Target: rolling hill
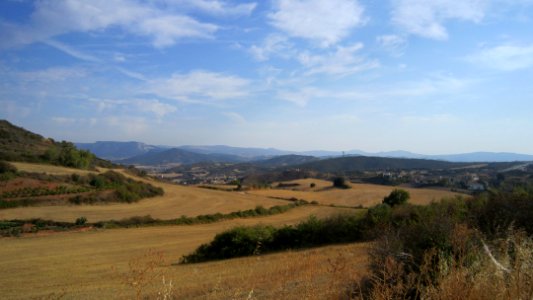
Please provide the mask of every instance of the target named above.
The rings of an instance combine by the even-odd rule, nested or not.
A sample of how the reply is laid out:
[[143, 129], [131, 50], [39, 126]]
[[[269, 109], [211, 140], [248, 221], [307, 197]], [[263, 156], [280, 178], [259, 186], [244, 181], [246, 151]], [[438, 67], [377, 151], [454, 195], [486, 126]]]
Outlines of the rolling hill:
[[125, 159], [140, 155], [145, 154], [152, 151], [164, 151], [166, 148], [150, 145], [143, 143], [131, 141], [132, 142], [98, 141], [94, 143], [74, 143], [78, 148], [90, 151], [99, 157], [113, 161]]
[[0, 159], [8, 161], [38, 162], [84, 169], [96, 166], [101, 166], [110, 167], [112, 164], [95, 156], [91, 153], [87, 151], [77, 149], [72, 143], [64, 141], [58, 142], [27, 130], [21, 127], [16, 126], [5, 120], [0, 120]]
[[117, 161], [118, 163], [122, 164], [145, 165], [166, 165], [171, 164], [188, 165], [203, 162], [227, 162], [236, 163], [245, 161], [245, 158], [239, 156], [224, 154], [207, 154], [197, 153], [177, 148], [172, 148], [172, 149], [161, 151], [153, 151], [126, 159]]
[[0, 157], [4, 160], [33, 161], [38, 161], [42, 160], [44, 155], [48, 150], [56, 147], [56, 143], [52, 139], [47, 139], [39, 135], [26, 130], [24, 128], [18, 127], [5, 120], [0, 120]]
[[393, 170], [432, 169], [445, 169], [457, 167], [466, 166], [467, 164], [456, 163], [436, 160], [416, 159], [390, 158], [380, 157], [352, 156], [347, 157], [332, 158], [305, 163], [297, 166], [301, 169], [312, 171], [332, 173], [344, 172], [365, 171]]
[[169, 146], [158, 146], [137, 142], [98, 141], [94, 143], [78, 143], [75, 145], [82, 149], [88, 150], [100, 157], [114, 161], [141, 155], [153, 151], [163, 151], [172, 148], [176, 148], [196, 153], [205, 154], [222, 154], [242, 157], [244, 161], [251, 161], [268, 159], [276, 156], [293, 155], [313, 156], [323, 158], [342, 157], [343, 153], [350, 156], [359, 156], [376, 157], [439, 160], [453, 162], [504, 162], [527, 161], [533, 161], [533, 155], [504, 152], [477, 152], [453, 154], [435, 155], [429, 155], [400, 150], [379, 152], [369, 152], [360, 150], [338, 151], [325, 151], [321, 150], [309, 151], [290, 151], [271, 148], [263, 148], [233, 147], [224, 145], [200, 146], [189, 145], [173, 147]]

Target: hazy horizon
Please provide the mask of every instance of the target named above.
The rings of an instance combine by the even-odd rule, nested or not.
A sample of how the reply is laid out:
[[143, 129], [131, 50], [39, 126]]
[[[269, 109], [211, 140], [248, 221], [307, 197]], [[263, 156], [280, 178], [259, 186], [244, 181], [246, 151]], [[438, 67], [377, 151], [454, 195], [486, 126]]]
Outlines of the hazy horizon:
[[292, 151], [337, 151], [360, 150], [370, 152], [404, 151], [432, 155], [483, 151], [533, 154], [533, 0], [470, 0], [460, 1], [388, 0], [380, 2], [359, 0], [307, 0], [238, 1], [222, 0], [169, 0], [19, 1], [9, 0], [0, 2], [0, 118], [47, 137], [75, 142], [116, 141], [138, 141], [154, 145], [225, 145], [239, 147], [273, 148]]

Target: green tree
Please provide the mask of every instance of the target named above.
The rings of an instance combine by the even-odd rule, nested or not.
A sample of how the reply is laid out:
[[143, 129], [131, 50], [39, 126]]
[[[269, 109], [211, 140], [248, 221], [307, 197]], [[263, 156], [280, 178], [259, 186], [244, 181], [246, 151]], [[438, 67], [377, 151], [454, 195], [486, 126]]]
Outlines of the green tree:
[[383, 199], [383, 203], [388, 205], [392, 207], [398, 205], [400, 205], [406, 203], [410, 198], [410, 193], [402, 189], [394, 189], [390, 194]]
[[344, 177], [338, 176], [340, 177], [337, 177], [333, 178], [333, 187], [346, 189], [350, 187], [347, 185]]

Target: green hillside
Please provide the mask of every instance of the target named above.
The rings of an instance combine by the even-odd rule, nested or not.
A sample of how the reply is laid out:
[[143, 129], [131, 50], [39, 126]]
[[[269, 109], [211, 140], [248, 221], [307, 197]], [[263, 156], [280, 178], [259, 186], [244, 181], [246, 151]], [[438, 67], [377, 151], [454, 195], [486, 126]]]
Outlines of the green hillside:
[[77, 149], [72, 143], [64, 141], [58, 143], [52, 139], [30, 132], [21, 127], [16, 126], [5, 120], [0, 120], [0, 160], [46, 163], [71, 167], [85, 169], [95, 166], [110, 166], [110, 163], [98, 158], [88, 151]]

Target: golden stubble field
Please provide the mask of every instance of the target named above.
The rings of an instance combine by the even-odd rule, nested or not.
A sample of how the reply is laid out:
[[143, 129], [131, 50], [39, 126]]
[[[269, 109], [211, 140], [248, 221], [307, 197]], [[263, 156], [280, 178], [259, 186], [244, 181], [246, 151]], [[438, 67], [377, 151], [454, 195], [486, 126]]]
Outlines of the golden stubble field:
[[[299, 186], [281, 189], [261, 189], [251, 191], [248, 193], [259, 196], [274, 197], [288, 199], [293, 198], [302, 199], [308, 201], [316, 201], [320, 204], [327, 205], [347, 206], [352, 207], [361, 206], [366, 208], [381, 203], [384, 197], [397, 187], [369, 184], [365, 184], [349, 183], [350, 189], [340, 189], [328, 188], [333, 185], [331, 182], [318, 179], [304, 179], [300, 180], [289, 181], [283, 183], [297, 183]], [[407, 188], [401, 187], [409, 192], [411, 197], [409, 202], [415, 204], [426, 205], [433, 201], [438, 201], [444, 198], [452, 198], [456, 196], [466, 196], [466, 195], [443, 190], [429, 189]], [[310, 187], [310, 183], [315, 183], [315, 188]]]
[[[22, 207], [10, 209], [0, 210], [0, 219], [20, 219], [39, 218], [72, 222], [83, 215], [90, 222], [127, 218], [128, 217], [150, 215], [155, 218], [164, 219], [178, 218], [183, 215], [191, 217], [203, 214], [228, 213], [240, 210], [252, 209], [259, 205], [268, 208], [277, 205], [286, 205], [287, 201], [273, 199], [263, 196], [246, 194], [242, 192], [229, 192], [182, 186], [135, 177], [118, 169], [116, 171], [134, 179], [144, 181], [163, 188], [166, 193], [162, 196], [145, 199], [133, 204], [121, 203], [116, 203], [101, 205], [67, 205], [32, 207]], [[84, 172], [89, 172], [55, 166], [23, 163], [13, 163], [19, 170], [31, 172], [43, 172], [61, 175]]]
[[[326, 206], [300, 206], [282, 214], [256, 218], [238, 219], [209, 224], [98, 230], [75, 232], [29, 234], [21, 238], [0, 238], [0, 283], [1, 299], [133, 299], [138, 295], [163, 299], [165, 291], [181, 299], [337, 299], [338, 295], [366, 271], [367, 244], [340, 245], [300, 251], [292, 251], [267, 255], [191, 265], [175, 265], [180, 257], [191, 252], [201, 244], [209, 241], [218, 233], [238, 225], [268, 224], [278, 226], [297, 223], [313, 215], [321, 218], [340, 213], [353, 213], [359, 210]], [[239, 192], [229, 192], [179, 186], [157, 182], [147, 179], [139, 179], [163, 187], [165, 195], [131, 204], [31, 207], [0, 210], [0, 219], [40, 217], [47, 219], [71, 221], [83, 215], [91, 221], [115, 219], [138, 215], [149, 215], [163, 219], [248, 209], [261, 205], [267, 207], [288, 202], [269, 197], [297, 198], [317, 201], [325, 205], [367, 206], [380, 202], [393, 188], [370, 185], [354, 185], [348, 190], [326, 189], [331, 183], [314, 179], [302, 180], [298, 191], [276, 189]], [[435, 190], [410, 190], [414, 203], [424, 203], [454, 194]], [[79, 170], [30, 164], [16, 164], [20, 170], [58, 174], [70, 174]], [[315, 189], [309, 187], [310, 181], [316, 183]], [[134, 278], [132, 274], [143, 274]]]
[[[151, 250], [162, 254], [165, 259], [157, 263], [157, 271], [165, 275], [166, 280], [172, 280], [176, 294], [203, 298], [228, 299], [228, 292], [249, 291], [254, 288], [267, 296], [271, 285], [283, 291], [293, 286], [284, 280], [291, 278], [292, 272], [300, 268], [308, 268], [300, 275], [314, 278], [306, 278], [294, 277], [293, 281], [308, 281], [298, 284], [309, 284], [313, 281], [321, 282], [321, 278], [312, 277], [326, 276], [324, 272], [311, 274], [311, 269], [320, 270], [326, 267], [311, 262], [317, 260], [324, 262], [328, 259], [335, 259], [335, 255], [330, 255], [328, 249], [339, 249], [335, 247], [322, 250], [311, 250], [302, 252], [284, 253], [258, 258], [236, 259], [225, 262], [206, 263], [197, 265], [179, 266], [172, 265], [183, 255], [189, 253], [201, 244], [210, 241], [215, 234], [238, 225], [270, 224], [279, 226], [298, 222], [312, 214], [322, 217], [333, 214], [348, 211], [336, 208], [306, 206], [297, 208], [283, 214], [257, 218], [232, 220], [212, 224], [100, 230], [58, 233], [46, 235], [33, 235], [20, 238], [0, 238], [0, 269], [3, 273], [0, 277], [0, 289], [2, 293], [2, 299], [26, 299], [64, 295], [64, 299], [113, 299], [122, 296], [127, 299], [132, 297], [136, 288], [125, 285], [122, 281], [129, 272], [128, 264]], [[160, 287], [162, 276], [150, 279], [150, 285], [144, 293], [153, 292]], [[352, 246], [358, 254], [357, 262], [361, 262], [365, 255], [362, 246]], [[283, 281], [276, 273], [283, 273], [285, 277]], [[364, 262], [357, 267], [364, 271]], [[315, 252], [323, 255], [314, 257]], [[273, 295], [265, 298], [276, 299]], [[140, 269], [145, 264], [141, 260]], [[336, 254], [340, 250], [331, 250]]]

